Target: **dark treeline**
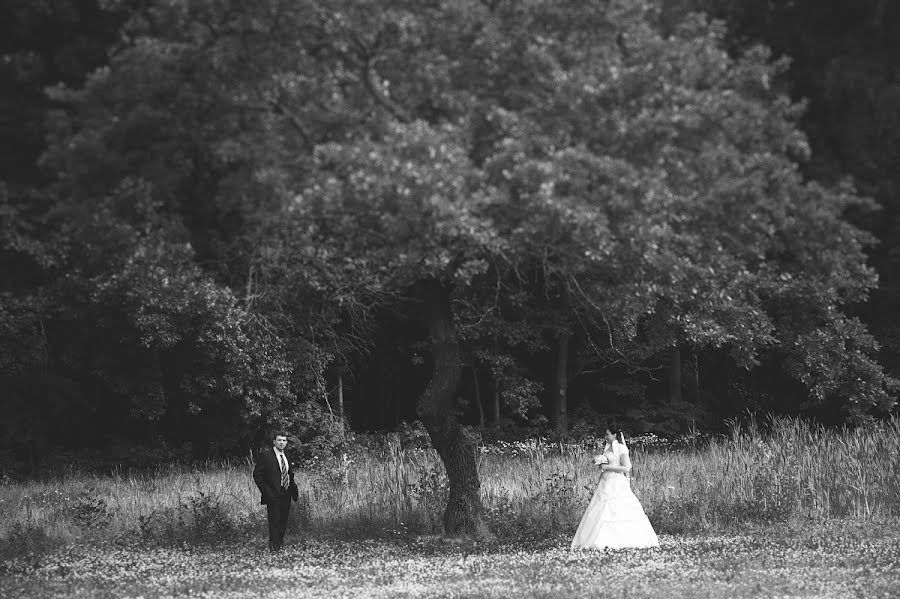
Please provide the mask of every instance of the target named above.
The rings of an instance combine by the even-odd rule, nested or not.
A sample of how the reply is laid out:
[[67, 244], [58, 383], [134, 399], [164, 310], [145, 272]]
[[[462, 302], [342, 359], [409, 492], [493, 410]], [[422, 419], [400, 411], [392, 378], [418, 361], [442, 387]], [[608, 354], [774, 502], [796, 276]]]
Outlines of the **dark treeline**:
[[277, 425], [313, 446], [329, 445], [347, 423], [355, 431], [387, 430], [420, 418], [446, 463], [464, 468], [471, 424], [494, 436], [598, 433], [606, 416], [615, 416], [630, 432], [710, 429], [748, 409], [816, 417], [829, 424], [877, 419], [894, 409], [900, 365], [900, 69], [900, 5], [882, 0], [707, 1], [471, 2], [276, 0], [246, 2], [61, 0], [53, 3], [6, 2], [0, 12], [0, 328], [0, 442], [4, 463], [27, 468], [62, 452], [119, 452], [133, 446], [160, 456], [244, 454]]

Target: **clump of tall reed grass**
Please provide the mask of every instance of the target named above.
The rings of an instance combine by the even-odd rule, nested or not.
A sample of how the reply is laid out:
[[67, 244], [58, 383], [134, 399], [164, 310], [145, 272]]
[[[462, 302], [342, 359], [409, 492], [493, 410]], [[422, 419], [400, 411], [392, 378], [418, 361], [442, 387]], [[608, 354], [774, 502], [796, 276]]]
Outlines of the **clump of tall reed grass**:
[[[744, 524], [839, 519], [870, 521], [900, 517], [900, 418], [858, 429], [829, 429], [797, 419], [778, 418], [732, 424], [729, 434], [692, 447], [677, 449], [633, 445], [631, 484], [658, 532], [671, 533], [721, 530]], [[0, 554], [30, 552], [67, 542], [212, 543], [237, 539], [265, 539], [265, 515], [247, 462], [222, 462], [192, 468], [173, 466], [140, 473], [86, 474], [73, 471], [53, 479], [19, 483], [6, 480], [0, 485]], [[391, 437], [383, 446], [311, 461], [300, 466], [297, 478], [302, 500], [292, 508], [291, 535], [350, 537], [439, 533], [449, 486], [441, 464], [433, 449], [405, 449]], [[499, 537], [555, 537], [571, 535], [601, 475], [590, 459], [599, 448], [588, 443], [565, 445], [539, 441], [478, 453], [482, 498], [490, 526]]]

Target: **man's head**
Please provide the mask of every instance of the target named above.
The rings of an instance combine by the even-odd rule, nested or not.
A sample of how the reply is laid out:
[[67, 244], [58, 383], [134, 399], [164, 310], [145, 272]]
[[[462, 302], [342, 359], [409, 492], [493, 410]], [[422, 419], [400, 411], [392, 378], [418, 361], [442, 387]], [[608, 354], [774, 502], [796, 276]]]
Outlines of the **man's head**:
[[286, 446], [288, 441], [287, 437], [284, 433], [280, 432], [273, 435], [273, 443], [274, 447], [280, 451], [284, 450]]

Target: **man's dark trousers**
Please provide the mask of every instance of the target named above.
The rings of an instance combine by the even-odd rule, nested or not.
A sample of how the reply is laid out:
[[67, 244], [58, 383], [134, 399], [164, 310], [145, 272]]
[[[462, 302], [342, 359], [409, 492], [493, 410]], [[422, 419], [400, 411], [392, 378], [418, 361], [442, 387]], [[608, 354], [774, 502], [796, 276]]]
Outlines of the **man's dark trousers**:
[[291, 496], [287, 488], [281, 488], [279, 493], [275, 496], [266, 504], [269, 535], [269, 549], [276, 552], [282, 548], [286, 531], [291, 503]]

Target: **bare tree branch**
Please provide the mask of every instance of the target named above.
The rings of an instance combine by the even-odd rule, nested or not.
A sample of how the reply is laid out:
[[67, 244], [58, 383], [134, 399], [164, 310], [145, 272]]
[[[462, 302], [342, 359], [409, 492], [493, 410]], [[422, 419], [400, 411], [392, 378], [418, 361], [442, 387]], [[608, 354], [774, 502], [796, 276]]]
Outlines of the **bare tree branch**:
[[375, 58], [370, 58], [365, 61], [363, 69], [363, 79], [365, 86], [377, 103], [385, 108], [396, 118], [400, 121], [406, 123], [412, 120], [408, 112], [398, 103], [391, 98], [388, 92], [384, 91], [381, 87], [382, 83], [380, 77], [375, 69], [375, 63], [379, 59]]

